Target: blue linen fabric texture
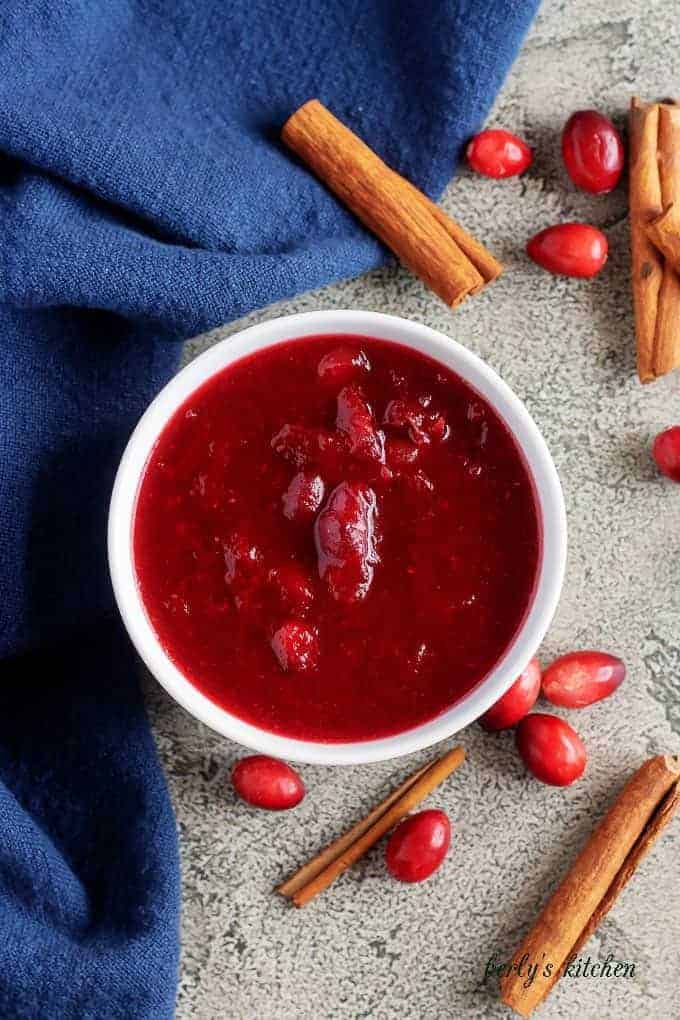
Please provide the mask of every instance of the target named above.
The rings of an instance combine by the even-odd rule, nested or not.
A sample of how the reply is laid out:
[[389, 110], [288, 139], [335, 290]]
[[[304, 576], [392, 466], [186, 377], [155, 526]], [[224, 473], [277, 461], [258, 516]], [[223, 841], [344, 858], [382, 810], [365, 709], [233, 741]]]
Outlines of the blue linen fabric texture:
[[481, 124], [534, 12], [536, 0], [4, 0], [0, 8], [0, 834], [0, 1018], [48, 1020], [169, 1017], [173, 1014], [178, 964], [179, 873], [175, 823], [138, 690], [134, 657], [115, 615], [105, 561], [105, 513], [116, 462], [136, 418], [177, 366], [181, 339], [298, 291], [369, 269], [384, 260], [385, 252], [277, 142], [280, 125], [299, 104], [316, 95], [367, 140], [387, 161], [436, 197], [454, 171], [463, 142]]

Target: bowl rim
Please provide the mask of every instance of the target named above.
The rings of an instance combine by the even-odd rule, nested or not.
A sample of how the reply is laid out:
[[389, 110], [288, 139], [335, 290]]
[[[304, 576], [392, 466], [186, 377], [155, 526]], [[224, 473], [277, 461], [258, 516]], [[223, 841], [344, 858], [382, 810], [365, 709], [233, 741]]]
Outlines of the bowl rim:
[[[477, 719], [504, 694], [538, 649], [557, 608], [566, 564], [566, 515], [560, 481], [545, 440], [521, 400], [489, 365], [457, 341], [419, 322], [381, 313], [358, 310], [321, 310], [268, 319], [239, 331], [210, 347], [176, 374], [149, 405], [131, 435], [121, 459], [114, 482], [108, 517], [108, 559], [115, 600], [128, 633], [144, 664], [173, 699], [202, 724], [254, 751], [297, 762], [331, 765], [355, 765], [388, 760], [427, 748], [449, 737]], [[246, 722], [214, 703], [187, 679], [164, 651], [147, 616], [136, 580], [132, 544], [132, 531], [138, 490], [147, 461], [165, 424], [183, 402], [210, 377], [242, 357], [285, 340], [333, 333], [366, 336], [400, 343], [420, 351], [459, 374], [492, 405], [511, 432], [523, 454], [533, 480], [542, 524], [542, 556], [531, 606], [513, 640], [486, 677], [453, 706], [431, 720], [391, 736], [359, 742], [322, 743], [281, 736]]]

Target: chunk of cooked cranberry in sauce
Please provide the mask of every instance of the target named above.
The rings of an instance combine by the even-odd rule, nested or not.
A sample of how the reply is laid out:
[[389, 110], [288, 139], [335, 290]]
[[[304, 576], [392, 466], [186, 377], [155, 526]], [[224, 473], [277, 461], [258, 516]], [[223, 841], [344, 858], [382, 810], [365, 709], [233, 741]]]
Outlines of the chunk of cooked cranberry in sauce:
[[417, 401], [398, 398], [390, 401], [386, 408], [382, 424], [398, 429], [406, 429], [412, 442], [418, 445], [424, 445], [434, 442], [442, 442], [448, 438], [450, 430], [445, 418], [439, 413], [429, 407], [430, 401], [427, 396]]
[[371, 371], [371, 365], [369, 359], [363, 351], [347, 345], [339, 345], [324, 356], [319, 363], [317, 371], [319, 379], [325, 383], [343, 385]]
[[261, 596], [265, 570], [264, 558], [261, 549], [244, 533], [233, 533], [223, 546], [225, 569], [224, 578], [236, 607], [241, 612], [246, 612], [255, 616], [261, 609]]
[[406, 486], [419, 495], [425, 495], [434, 492], [434, 485], [432, 481], [426, 473], [420, 469], [401, 475], [402, 480]]
[[374, 416], [371, 408], [360, 388], [355, 385], [347, 385], [338, 393], [336, 424], [337, 429], [348, 438], [352, 455], [368, 461], [384, 463], [385, 458], [383, 433], [377, 430]]
[[272, 449], [298, 469], [312, 467], [317, 468], [326, 479], [339, 479], [344, 475], [347, 452], [347, 439], [338, 433], [294, 424], [285, 424], [271, 440]]
[[317, 460], [333, 442], [332, 434], [319, 429], [315, 429], [295, 424], [285, 424], [272, 439], [271, 444], [272, 449], [290, 463], [297, 467], [302, 468]]
[[383, 419], [383, 424], [398, 429], [408, 429], [411, 424], [411, 418], [415, 408], [411, 401], [400, 398], [396, 398], [389, 401], [386, 407]]
[[314, 598], [314, 592], [311, 580], [300, 565], [292, 562], [276, 566], [270, 569], [267, 580], [275, 604], [275, 608], [279, 614], [291, 614], [297, 616], [304, 616], [311, 608]]
[[294, 476], [282, 497], [283, 513], [288, 520], [304, 523], [312, 520], [322, 504], [324, 496], [324, 482], [320, 476], [309, 471], [301, 471]]
[[445, 418], [440, 414], [435, 414], [430, 419], [425, 421], [424, 429], [425, 433], [432, 442], [444, 442], [450, 436], [450, 428]]
[[242, 533], [233, 533], [224, 545], [225, 579], [229, 586], [255, 583], [262, 577], [263, 569], [263, 555], [258, 546]]
[[334, 489], [315, 524], [315, 536], [318, 558], [319, 575], [328, 585], [333, 598], [337, 601], [347, 603], [359, 601], [365, 597], [373, 580], [374, 568], [378, 561], [375, 533], [376, 507], [376, 496], [371, 488], [361, 483], [343, 482]]
[[419, 454], [419, 447], [410, 441], [392, 437], [388, 437], [385, 442], [386, 460], [389, 467], [395, 472], [399, 474], [411, 468], [416, 464]]
[[274, 633], [271, 642], [272, 649], [282, 669], [287, 672], [303, 672], [311, 670], [317, 666], [319, 657], [319, 645], [316, 633], [310, 626], [301, 621], [291, 619], [282, 624]]

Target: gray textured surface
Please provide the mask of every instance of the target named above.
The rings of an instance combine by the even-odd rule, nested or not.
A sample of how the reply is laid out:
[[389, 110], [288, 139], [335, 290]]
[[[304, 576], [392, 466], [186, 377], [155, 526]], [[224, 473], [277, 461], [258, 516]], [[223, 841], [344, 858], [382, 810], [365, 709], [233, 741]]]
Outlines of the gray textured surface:
[[[307, 910], [295, 912], [271, 892], [277, 882], [373, 803], [425, 754], [395, 763], [342, 770], [303, 767], [310, 795], [299, 809], [281, 817], [255, 812], [235, 802], [227, 776], [239, 749], [197, 725], [152, 684], [148, 696], [159, 746], [169, 777], [181, 832], [184, 879], [183, 962], [178, 1020], [224, 1018], [287, 1020], [497, 1017], [508, 1015], [482, 974], [489, 955], [510, 952], [621, 781], [645, 756], [665, 750], [680, 751], [679, 561], [680, 489], [658, 478], [647, 451], [654, 432], [679, 417], [680, 373], [643, 390], [635, 380], [624, 191], [603, 199], [588, 198], [568, 185], [559, 160], [559, 129], [572, 109], [595, 105], [622, 120], [630, 94], [665, 95], [680, 76], [678, 20], [661, 0], [590, 3], [547, 1], [490, 119], [519, 131], [538, 149], [535, 165], [525, 178], [498, 184], [462, 174], [448, 190], [444, 204], [507, 261], [508, 271], [498, 283], [453, 315], [403, 271], [393, 268], [289, 301], [247, 318], [246, 323], [288, 312], [331, 307], [364, 307], [414, 318], [450, 334], [488, 360], [527, 403], [550, 444], [566, 490], [571, 551], [562, 602], [541, 656], [545, 659], [576, 646], [616, 649], [627, 661], [630, 677], [615, 699], [580, 713], [576, 721], [591, 753], [587, 775], [571, 789], [554, 791], [528, 778], [517, 759], [510, 734], [490, 738], [473, 725], [461, 735], [470, 763], [430, 801], [450, 812], [455, 828], [451, 857], [430, 883], [407, 889], [385, 877], [380, 848]], [[563, 980], [540, 1013], [547, 1018], [678, 1017], [680, 822], [676, 821], [590, 944], [588, 952], [636, 962], [635, 978]], [[554, 278], [529, 265], [522, 253], [525, 237], [549, 222], [585, 217], [608, 230], [612, 252], [603, 274], [589, 284]], [[242, 321], [191, 343], [192, 354], [243, 326]]]

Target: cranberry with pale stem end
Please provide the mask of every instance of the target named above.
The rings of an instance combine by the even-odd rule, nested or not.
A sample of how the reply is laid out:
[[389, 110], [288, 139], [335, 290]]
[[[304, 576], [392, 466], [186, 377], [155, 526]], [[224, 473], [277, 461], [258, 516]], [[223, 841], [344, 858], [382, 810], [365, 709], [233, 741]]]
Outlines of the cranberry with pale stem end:
[[680, 426], [675, 425], [657, 435], [652, 446], [652, 455], [660, 471], [666, 476], [676, 482], [680, 482]]
[[608, 243], [604, 234], [595, 227], [584, 223], [573, 222], [551, 226], [534, 235], [527, 243], [526, 250], [530, 259], [543, 268], [554, 274], [582, 278], [594, 277], [603, 267], [607, 259], [608, 251]]
[[302, 801], [306, 791], [302, 780], [298, 773], [284, 762], [265, 755], [253, 755], [242, 759], [235, 764], [232, 770], [231, 777], [234, 788], [239, 797], [250, 805], [270, 810], [284, 810], [292, 808]]
[[541, 672], [539, 663], [536, 658], [532, 658], [528, 665], [508, 690], [479, 720], [483, 728], [490, 731], [494, 731], [512, 727], [522, 719], [530, 711], [537, 699], [541, 688]]
[[622, 660], [607, 653], [596, 651], [579, 651], [566, 654], [554, 661], [543, 674], [542, 691], [546, 699], [555, 705], [571, 708], [579, 708], [587, 706], [608, 697], [618, 688], [625, 678], [626, 669]]
[[408, 818], [397, 827], [389, 839], [385, 853], [388, 870], [394, 877], [403, 882], [414, 883], [424, 881], [439, 868], [449, 848], [451, 835], [451, 826], [447, 816], [442, 810], [424, 810]]
[[516, 742], [519, 753], [525, 765], [537, 779], [549, 785], [562, 786], [570, 785], [582, 775], [585, 769], [587, 758], [584, 745], [577, 733], [569, 724], [557, 716], [541, 713], [526, 715], [520, 722], [516, 731]]
[[504, 129], [487, 129], [474, 136], [467, 146], [466, 155], [470, 166], [477, 172], [485, 176], [501, 179], [520, 174], [530, 166], [533, 160], [532, 150], [521, 138]]
[[620, 135], [612, 122], [598, 111], [592, 110], [576, 111], [568, 120], [562, 133], [562, 155], [569, 176], [578, 187], [591, 193], [602, 194], [611, 191], [619, 181], [624, 163], [624, 151]]

